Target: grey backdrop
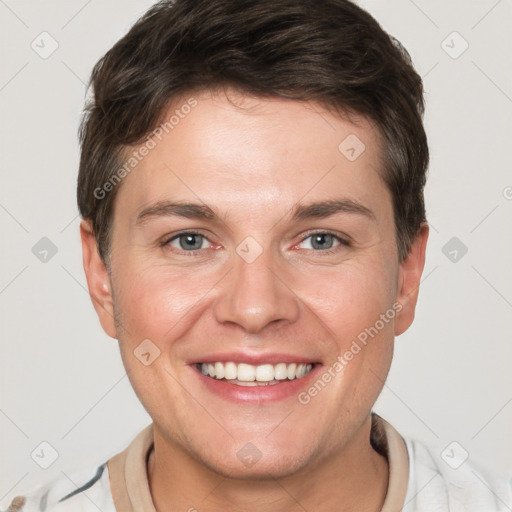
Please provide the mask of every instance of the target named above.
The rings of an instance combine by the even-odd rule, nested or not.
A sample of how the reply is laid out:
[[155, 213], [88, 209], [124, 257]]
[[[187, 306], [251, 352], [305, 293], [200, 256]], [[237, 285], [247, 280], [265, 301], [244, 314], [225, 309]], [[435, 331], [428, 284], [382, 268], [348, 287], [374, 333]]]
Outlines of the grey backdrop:
[[[78, 158], [77, 129], [89, 73], [97, 60], [152, 3], [146, 0], [60, 0], [46, 1], [0, 0], [0, 55], [1, 161], [0, 218], [1, 227], [0, 306], [2, 340], [0, 366], [0, 446], [1, 450], [0, 499], [76, 467], [102, 462], [122, 449], [150, 419], [136, 399], [122, 366], [116, 342], [102, 332], [88, 296], [81, 261], [75, 191]], [[512, 472], [512, 337], [512, 227], [512, 71], [510, 67], [512, 2], [491, 0], [377, 0], [361, 2], [410, 52], [426, 86], [428, 107], [426, 119], [432, 158], [426, 195], [431, 232], [416, 321], [409, 331], [397, 339], [394, 364], [376, 409], [402, 432], [428, 442], [461, 460], [465, 457], [501, 471]]]

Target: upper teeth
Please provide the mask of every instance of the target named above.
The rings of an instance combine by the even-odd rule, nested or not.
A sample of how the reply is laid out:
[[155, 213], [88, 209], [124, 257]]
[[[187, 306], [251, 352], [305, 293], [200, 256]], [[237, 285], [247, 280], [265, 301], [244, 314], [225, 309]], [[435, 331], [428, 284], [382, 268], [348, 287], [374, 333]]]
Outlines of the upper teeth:
[[248, 382], [254, 381], [267, 382], [278, 380], [301, 378], [310, 372], [312, 368], [313, 364], [279, 363], [275, 365], [267, 364], [256, 366], [244, 363], [237, 364], [233, 362], [221, 363], [223, 362], [216, 362], [214, 363], [201, 363], [201, 372], [205, 375], [219, 379], [236, 380]]

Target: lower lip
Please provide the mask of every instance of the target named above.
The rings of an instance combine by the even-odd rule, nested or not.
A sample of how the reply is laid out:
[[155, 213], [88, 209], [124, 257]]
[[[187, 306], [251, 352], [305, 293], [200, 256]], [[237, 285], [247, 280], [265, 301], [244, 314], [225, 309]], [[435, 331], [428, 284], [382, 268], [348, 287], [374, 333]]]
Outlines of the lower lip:
[[241, 386], [229, 383], [227, 380], [219, 380], [206, 376], [193, 364], [192, 367], [204, 386], [211, 392], [228, 400], [235, 402], [251, 403], [273, 402], [297, 396], [300, 392], [310, 385], [310, 382], [316, 378], [316, 375], [322, 365], [320, 364], [315, 364], [310, 372], [305, 376], [301, 378], [292, 380], [284, 380], [277, 384], [271, 385]]

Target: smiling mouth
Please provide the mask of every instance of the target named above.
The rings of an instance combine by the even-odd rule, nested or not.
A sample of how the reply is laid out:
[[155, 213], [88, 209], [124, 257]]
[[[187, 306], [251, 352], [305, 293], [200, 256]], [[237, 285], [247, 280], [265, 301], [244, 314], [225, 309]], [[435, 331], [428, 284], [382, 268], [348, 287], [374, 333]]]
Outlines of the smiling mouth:
[[225, 362], [216, 362], [212, 363], [197, 363], [195, 367], [204, 375], [215, 380], [222, 380], [229, 383], [240, 386], [261, 386], [276, 385], [285, 382], [302, 378], [311, 372], [315, 364], [311, 363], [307, 364], [285, 363], [254, 365], [243, 363]]

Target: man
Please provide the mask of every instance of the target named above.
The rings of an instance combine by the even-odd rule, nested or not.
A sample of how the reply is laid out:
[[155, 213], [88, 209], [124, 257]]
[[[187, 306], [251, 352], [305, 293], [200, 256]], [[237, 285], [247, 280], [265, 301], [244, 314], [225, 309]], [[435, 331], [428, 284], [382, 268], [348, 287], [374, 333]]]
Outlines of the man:
[[8, 510], [197, 511], [348, 511], [511, 510], [510, 482], [467, 463], [456, 472], [440, 463], [434, 452], [420, 443], [401, 437], [394, 428], [371, 411], [391, 365], [394, 339], [412, 325], [428, 235], [423, 196], [428, 160], [427, 142], [422, 123], [423, 86], [406, 53], [366, 12], [346, 0], [180, 0], [156, 4], [96, 65], [92, 78], [94, 94], [81, 128], [82, 151], [78, 187], [84, 266], [91, 297], [105, 333], [118, 340], [122, 358], [133, 388], [153, 420], [126, 449], [95, 469], [77, 474], [78, 489], [65, 477], [12, 502]]

